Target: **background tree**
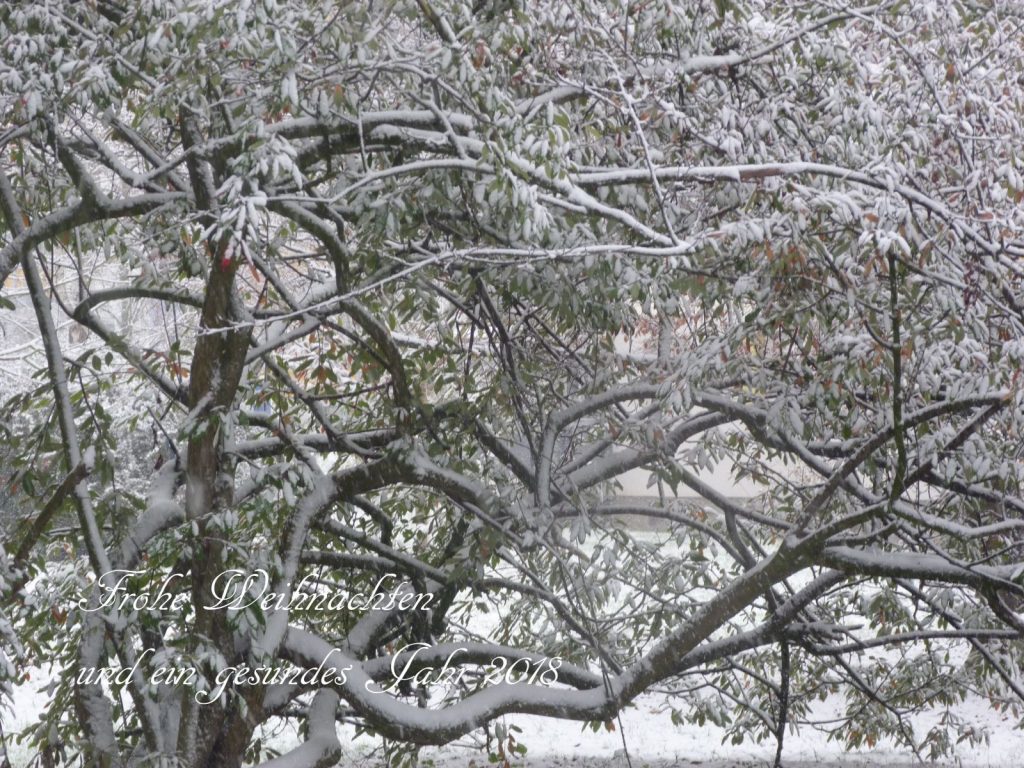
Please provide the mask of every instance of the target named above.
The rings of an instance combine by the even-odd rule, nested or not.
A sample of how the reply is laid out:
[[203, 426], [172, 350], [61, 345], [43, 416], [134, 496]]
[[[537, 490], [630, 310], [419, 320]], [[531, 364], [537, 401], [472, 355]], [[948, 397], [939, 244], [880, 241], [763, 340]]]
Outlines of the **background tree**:
[[[334, 720], [344, 718], [401, 744], [444, 743], [511, 712], [603, 723], [652, 686], [671, 691], [677, 718], [728, 724], [735, 740], [783, 736], [817, 697], [843, 692], [848, 704], [834, 735], [851, 746], [889, 736], [933, 756], [976, 734], [953, 717], [923, 737], [908, 726], [908, 713], [978, 691], [1000, 707], [1019, 706], [1021, 665], [1020, 442], [1021, 273], [1019, 13], [1013, 2], [841, 4], [553, 2], [475, 10], [465, 3], [155, 0], [128, 5], [100, 2], [7, 3], [0, 12], [2, 143], [0, 286], [21, 270], [46, 362], [41, 383], [9, 393], [4, 419], [20, 413], [11, 478], [36, 504], [7, 553], [1, 585], [14, 598], [2, 635], [20, 659], [56, 659], [65, 669], [33, 741], [49, 761], [82, 756], [88, 764], [221, 766], [269, 760], [260, 729], [282, 717], [306, 722], [287, 766], [331, 765], [340, 751]], [[220, 572], [266, 568], [279, 595], [311, 587], [357, 594], [393, 572], [400, 590], [432, 595], [431, 611], [209, 611]], [[73, 609], [113, 569], [142, 569], [135, 590], [168, 578], [190, 598], [186, 611]], [[316, 667], [329, 653], [349, 677], [331, 686], [241, 685], [204, 708], [195, 697], [237, 664]], [[666, 499], [642, 505], [616, 500], [616, 481], [636, 467], [717, 507], [713, 514]], [[458, 647], [462, 682], [383, 689], [410, 643], [426, 642], [416, 665], [440, 664]], [[764, 506], [734, 503], [699, 472], [720, 463], [765, 485]], [[656, 548], [612, 524], [624, 512], [667, 520], [673, 540]], [[496, 684], [483, 675], [497, 655], [524, 661], [527, 681]], [[158, 666], [198, 669], [192, 685], [152, 684]], [[81, 674], [98, 667], [136, 671], [108, 688]], [[45, 540], [68, 542], [69, 559], [46, 560]], [[134, 440], [148, 463], [126, 466], [124, 441]], [[68, 320], [88, 333], [66, 337], [57, 331]], [[67, 506], [76, 524], [52, 525]]]

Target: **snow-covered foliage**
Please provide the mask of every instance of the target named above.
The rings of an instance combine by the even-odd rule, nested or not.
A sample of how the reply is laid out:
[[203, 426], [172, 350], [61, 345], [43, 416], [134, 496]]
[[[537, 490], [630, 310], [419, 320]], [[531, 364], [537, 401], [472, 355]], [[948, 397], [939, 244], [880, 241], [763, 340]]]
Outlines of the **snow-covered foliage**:
[[[398, 0], [370, 3], [299, 0], [142, 0], [137, 3], [11, 0], [0, 8], [0, 330], [18, 345], [2, 361], [33, 360], [41, 372], [5, 370], [2, 413], [15, 461], [1, 479], [34, 501], [1, 562], [0, 674], [18, 675], [11, 659], [56, 659], [67, 672], [32, 738], [38, 751], [101, 764], [329, 766], [339, 750], [331, 720], [344, 717], [398, 745], [446, 742], [511, 712], [607, 723], [645, 689], [669, 689], [678, 719], [730, 725], [733, 738], [781, 738], [819, 695], [849, 698], [834, 737], [850, 746], [893, 735], [921, 755], [938, 755], [971, 731], [911, 732], [907, 713], [978, 692], [1017, 715], [1024, 691], [1020, 369], [1024, 354], [1022, 11], [1016, 1], [902, 0], [879, 3], [671, 2]], [[309, 591], [371, 593], [382, 577], [397, 594], [430, 597], [429, 609], [319, 610], [287, 607]], [[317, 668], [328, 654], [346, 674], [322, 685], [255, 682], [216, 692], [219, 676], [242, 665]], [[229, 570], [265, 574], [279, 602], [208, 611]], [[124, 583], [139, 595], [166, 583], [186, 607], [102, 603], [114, 569], [140, 571]], [[286, 756], [267, 753], [259, 729], [276, 718], [305, 719], [307, 740]], [[676, 544], [651, 548], [615, 523], [625, 513], [664, 520]], [[645, 503], [616, 498], [617, 482], [633, 468], [645, 468], [666, 493]], [[739, 504], [703, 472], [718, 465], [764, 487], [763, 499]], [[390, 686], [387, 674], [408, 663], [464, 671]], [[161, 665], [197, 671], [187, 685], [152, 681]], [[525, 673], [519, 683], [494, 672], [498, 656]], [[105, 683], [83, 674], [100, 668], [126, 673]]]

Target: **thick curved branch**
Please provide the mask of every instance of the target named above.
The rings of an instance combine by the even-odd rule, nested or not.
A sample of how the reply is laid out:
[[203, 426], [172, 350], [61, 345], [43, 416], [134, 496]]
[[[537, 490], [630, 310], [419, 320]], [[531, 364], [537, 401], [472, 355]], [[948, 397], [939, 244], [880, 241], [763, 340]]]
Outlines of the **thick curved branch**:
[[337, 735], [335, 716], [338, 708], [339, 700], [337, 693], [329, 689], [320, 689], [314, 696], [308, 710], [307, 721], [308, 734], [306, 740], [295, 748], [271, 760], [258, 764], [258, 768], [326, 768], [336, 765], [341, 753], [341, 745]]

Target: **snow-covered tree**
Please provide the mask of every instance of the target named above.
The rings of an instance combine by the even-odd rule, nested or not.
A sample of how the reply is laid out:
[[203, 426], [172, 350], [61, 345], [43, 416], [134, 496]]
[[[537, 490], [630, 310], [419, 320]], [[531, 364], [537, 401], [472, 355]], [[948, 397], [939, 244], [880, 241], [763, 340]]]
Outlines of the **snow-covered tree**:
[[[1024, 351], [1021, 11], [1016, 1], [898, 0], [876, 4], [753, 0], [487, 3], [448, 1], [142, 0], [138, 3], [11, 0], [0, 7], [0, 325], [40, 359], [42, 378], [11, 378], [0, 417], [14, 460], [2, 480], [33, 503], [0, 558], [2, 674], [16, 679], [21, 664], [54, 659], [63, 669], [32, 741], [49, 762], [81, 756], [89, 766], [235, 766], [272, 760], [260, 737], [266, 724], [298, 718], [305, 740], [274, 766], [330, 766], [340, 751], [335, 721], [343, 719], [400, 744], [444, 743], [508, 714], [531, 713], [601, 724], [653, 687], [669, 691], [677, 719], [726, 724], [735, 738], [782, 738], [820, 696], [847, 697], [834, 737], [851, 746], [893, 736], [922, 754], [941, 754], [957, 739], [981, 737], [951, 716], [927, 735], [911, 731], [908, 713], [977, 693], [1018, 714], [1024, 691], [1020, 366]], [[218, 686], [239, 665], [313, 671], [327, 660], [343, 674], [313, 683], [268, 680]], [[282, 600], [213, 611], [234, 569]], [[765, 488], [757, 503], [738, 503], [705, 478], [716, 464]], [[617, 482], [640, 467], [665, 491], [645, 504], [616, 497]], [[625, 513], [662, 519], [671, 536], [656, 546], [616, 524]], [[313, 597], [374, 593], [396, 598], [371, 610], [317, 608]], [[161, 680], [158, 669], [194, 670], [190, 680]], [[684, 490], [707, 504], [680, 504]]]

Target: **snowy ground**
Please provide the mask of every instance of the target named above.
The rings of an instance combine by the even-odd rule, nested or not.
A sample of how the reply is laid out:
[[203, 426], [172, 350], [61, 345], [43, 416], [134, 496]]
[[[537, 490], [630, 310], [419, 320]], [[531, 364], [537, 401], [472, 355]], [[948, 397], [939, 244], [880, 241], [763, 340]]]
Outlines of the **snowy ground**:
[[[523, 729], [518, 739], [528, 747], [527, 755], [512, 764], [526, 768], [543, 768], [550, 766], [581, 768], [616, 768], [628, 766], [623, 741], [633, 768], [662, 768], [700, 765], [704, 768], [770, 765], [774, 759], [775, 741], [739, 745], [723, 744], [723, 731], [713, 726], [675, 726], [658, 698], [650, 696], [641, 699], [639, 705], [625, 711], [615, 732], [583, 730], [578, 723], [558, 722], [536, 717], [511, 717], [504, 720]], [[798, 735], [788, 734], [785, 744], [785, 764], [794, 768], [817, 766], [867, 767], [872, 766], [908, 766], [914, 764], [913, 756], [891, 746], [847, 754], [834, 742], [827, 742], [825, 735], [805, 728]], [[980, 702], [967, 702], [957, 714], [991, 730], [990, 744], [957, 753], [965, 768], [1017, 768], [1024, 763], [1024, 731], [1013, 729], [1013, 720], [1004, 720]], [[479, 768], [489, 765], [486, 754], [459, 747], [424, 751], [422, 757], [435, 759], [435, 768], [467, 768], [473, 759]], [[922, 735], [941, 714], [934, 712], [914, 723]], [[367, 765], [357, 759], [352, 761], [353, 766]]]
[[[700, 764], [701, 768], [725, 768], [770, 765], [774, 756], [775, 742], [723, 744], [723, 732], [716, 727], [674, 726], [661, 698], [649, 694], [622, 714], [620, 730], [594, 732], [578, 723], [558, 722], [539, 717], [515, 716], [500, 721], [523, 729], [517, 737], [529, 750], [511, 764], [519, 768], [628, 768], [623, 739], [633, 768], [681, 768]], [[880, 745], [875, 749], [848, 753], [821, 733], [806, 729], [786, 737], [785, 764], [791, 768], [832, 767], [857, 768], [910, 766], [915, 763], [913, 756], [892, 746]], [[992, 711], [983, 702], [969, 700], [956, 709], [956, 714], [989, 731], [991, 743], [972, 748], [961, 745], [957, 757], [965, 768], [1017, 768], [1024, 763], [1024, 731], [1014, 729], [1015, 719]], [[48, 683], [55, 672], [44, 667], [31, 670], [31, 681], [16, 688], [13, 711], [3, 712], [4, 731], [8, 738], [12, 768], [26, 768], [30, 755], [25, 747], [10, 743], [11, 736], [37, 720], [46, 698], [37, 691]], [[484, 768], [490, 765], [486, 751], [468, 741], [440, 749], [424, 750], [421, 755], [422, 765], [438, 768]], [[365, 737], [354, 739], [352, 729], [338, 729], [346, 753], [340, 765], [344, 768], [375, 768], [383, 763], [373, 752], [375, 742]], [[915, 730], [922, 735], [942, 714], [938, 709], [914, 720]], [[296, 741], [292, 733], [277, 733], [271, 741], [277, 749], [286, 749]], [[829, 701], [823, 704], [820, 714], [823, 719], [831, 714]]]

